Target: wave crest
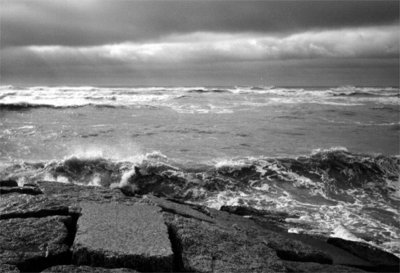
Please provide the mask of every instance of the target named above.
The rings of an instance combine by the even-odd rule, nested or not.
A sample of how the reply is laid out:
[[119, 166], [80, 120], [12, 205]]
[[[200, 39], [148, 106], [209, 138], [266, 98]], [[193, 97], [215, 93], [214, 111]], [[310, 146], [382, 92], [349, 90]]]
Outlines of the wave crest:
[[[210, 97], [214, 95], [218, 98], [222, 96], [235, 100], [239, 98], [238, 107], [244, 107], [249, 106], [249, 102], [256, 106], [287, 103], [310, 103], [340, 105], [361, 105], [365, 102], [387, 105], [398, 105], [399, 89], [391, 87], [357, 87], [349, 86], [333, 88], [304, 88], [267, 86], [233, 87], [126, 87], [107, 87], [79, 86], [75, 87], [61, 86], [54, 87], [44, 86], [28, 87], [0, 86], [0, 108], [6, 110], [17, 110], [42, 107], [53, 108], [69, 108], [89, 106], [98, 107], [118, 107], [149, 106], [178, 108], [174, 103], [179, 103], [182, 98], [205, 96]], [[204, 109], [203, 105], [196, 100], [195, 108]], [[251, 97], [250, 101], [242, 100], [241, 95]], [[260, 103], [260, 98], [266, 101]]]
[[75, 183], [91, 186], [118, 187], [128, 194], [153, 194], [182, 200], [218, 208], [223, 205], [248, 206], [259, 209], [270, 209], [299, 214], [299, 220], [314, 228], [310, 230], [302, 230], [296, 225], [296, 232], [308, 232], [327, 235], [337, 235], [344, 236], [336, 227], [341, 226], [357, 238], [370, 241], [373, 236], [373, 243], [384, 247], [400, 234], [396, 225], [399, 214], [397, 209], [400, 204], [399, 168], [400, 157], [391, 157], [380, 155], [354, 154], [342, 147], [336, 148], [316, 150], [311, 155], [294, 158], [249, 157], [219, 160], [211, 164], [189, 165], [179, 164], [159, 152], [136, 156], [137, 160], [125, 161], [112, 160], [99, 156], [72, 156], [59, 161], [36, 163], [21, 163], [10, 166], [0, 173], [1, 179], [16, 179], [21, 183], [42, 180], [50, 180], [67, 183]]
[[[264, 184], [279, 184], [291, 182], [291, 186], [305, 188], [319, 188], [326, 197], [333, 198], [343, 190], [354, 189], [363, 189], [374, 186], [388, 193], [392, 190], [393, 185], [387, 188], [387, 181], [395, 181], [399, 179], [400, 171], [400, 157], [379, 155], [355, 154], [348, 151], [343, 147], [334, 147], [330, 149], [321, 149], [315, 150], [308, 156], [303, 156], [296, 158], [270, 158], [266, 157], [250, 158], [238, 158], [218, 160], [213, 164], [205, 164], [195, 167], [182, 165], [175, 162], [159, 152], [150, 153], [133, 156], [122, 161], [104, 158], [103, 153], [87, 151], [83, 154], [74, 155], [59, 161], [53, 161], [42, 163], [21, 163], [6, 168], [0, 176], [14, 176], [18, 177], [25, 176], [25, 179], [32, 180], [43, 179], [45, 173], [55, 178], [62, 176], [72, 183], [88, 184], [95, 177], [100, 177], [100, 185], [105, 186], [122, 181], [122, 177], [125, 175], [124, 181], [127, 181], [126, 173], [136, 169], [140, 172], [140, 178], [142, 185], [154, 180], [166, 186], [175, 179], [185, 179], [184, 187], [176, 192], [175, 197], [189, 199], [184, 192], [194, 187], [205, 187], [208, 193], [225, 190], [241, 190]], [[164, 192], [154, 192], [162, 195]]]

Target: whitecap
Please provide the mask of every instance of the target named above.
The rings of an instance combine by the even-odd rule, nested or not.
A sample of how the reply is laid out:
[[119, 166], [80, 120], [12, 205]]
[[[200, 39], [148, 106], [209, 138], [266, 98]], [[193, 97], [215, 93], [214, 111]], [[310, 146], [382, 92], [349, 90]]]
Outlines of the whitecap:
[[351, 241], [364, 241], [353, 234], [347, 229], [342, 225], [338, 225], [338, 226], [334, 228], [330, 237], [335, 237], [340, 238]]

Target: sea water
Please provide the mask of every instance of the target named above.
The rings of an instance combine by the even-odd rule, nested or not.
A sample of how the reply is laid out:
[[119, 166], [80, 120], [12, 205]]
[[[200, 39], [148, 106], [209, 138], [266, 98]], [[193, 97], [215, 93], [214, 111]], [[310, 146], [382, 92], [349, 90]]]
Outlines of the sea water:
[[237, 205], [250, 206], [260, 209], [284, 211], [298, 216], [286, 219], [290, 232], [319, 234], [367, 242], [400, 255], [399, 207], [400, 203], [399, 178], [399, 87], [275, 87], [271, 86], [199, 87], [147, 87], [37, 86], [33, 87], [1, 86], [0, 91], [0, 179], [12, 178], [22, 183], [45, 179], [59, 182], [110, 187], [128, 184], [134, 180], [136, 165], [149, 179], [141, 182], [148, 191], [218, 208], [223, 205]]

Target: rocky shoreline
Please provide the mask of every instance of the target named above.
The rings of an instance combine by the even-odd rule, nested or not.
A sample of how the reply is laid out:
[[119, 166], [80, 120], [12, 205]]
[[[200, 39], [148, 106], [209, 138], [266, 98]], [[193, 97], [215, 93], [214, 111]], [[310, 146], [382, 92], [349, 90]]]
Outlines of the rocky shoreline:
[[271, 211], [261, 211], [244, 207], [223, 207], [219, 210], [159, 197], [150, 194], [127, 196], [121, 190], [42, 181], [20, 187], [13, 181], [0, 181], [0, 272], [159, 272], [361, 272], [365, 271], [378, 272], [399, 272], [399, 258], [393, 255], [363, 243], [347, 241], [339, 238], [327, 238], [288, 233], [285, 227], [285, 219], [288, 215]]

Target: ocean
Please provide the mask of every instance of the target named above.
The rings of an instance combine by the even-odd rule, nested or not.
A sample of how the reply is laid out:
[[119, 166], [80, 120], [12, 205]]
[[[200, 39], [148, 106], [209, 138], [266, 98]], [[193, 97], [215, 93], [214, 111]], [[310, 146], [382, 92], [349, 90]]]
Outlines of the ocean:
[[400, 163], [399, 140], [399, 87], [358, 87], [352, 86], [330, 87], [221, 86], [217, 87], [140, 87], [118, 86], [99, 87], [87, 86], [38, 86], [32, 87], [0, 86], [0, 179], [15, 179], [21, 184], [42, 180], [106, 187], [113, 187], [135, 185], [134, 190], [143, 193], [153, 193], [215, 208], [225, 205], [250, 206], [259, 209], [287, 212], [297, 216], [285, 219], [290, 232], [337, 237], [366, 242], [400, 256], [399, 206], [400, 202], [399, 167]]

